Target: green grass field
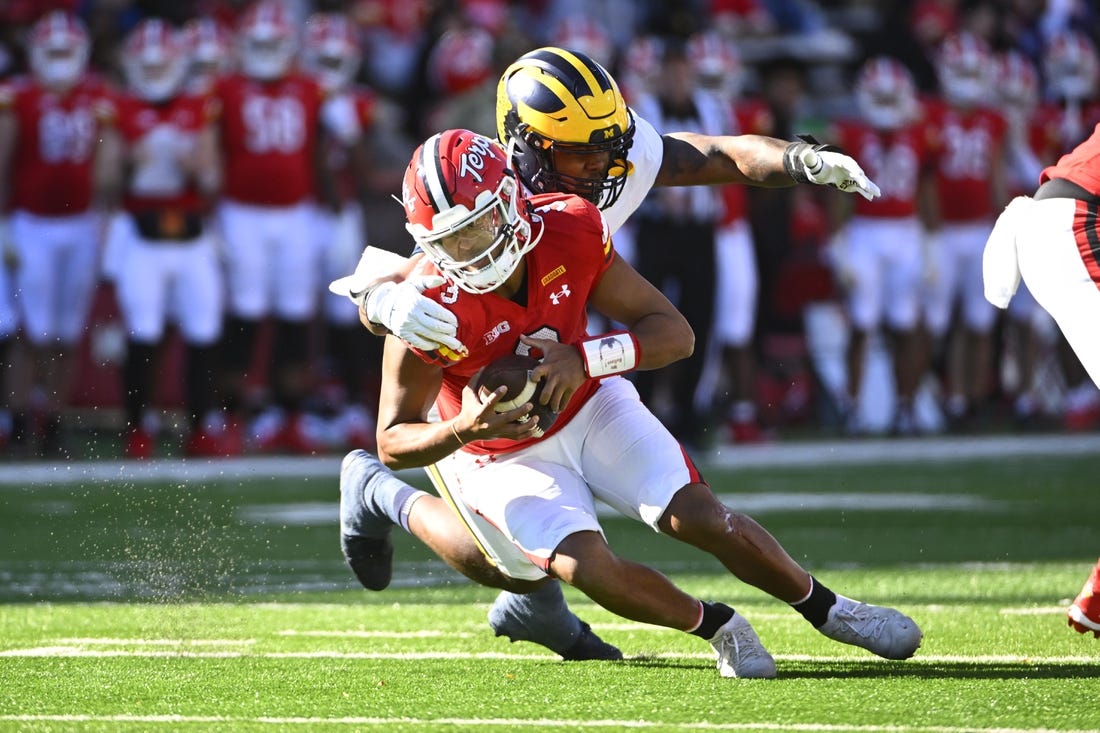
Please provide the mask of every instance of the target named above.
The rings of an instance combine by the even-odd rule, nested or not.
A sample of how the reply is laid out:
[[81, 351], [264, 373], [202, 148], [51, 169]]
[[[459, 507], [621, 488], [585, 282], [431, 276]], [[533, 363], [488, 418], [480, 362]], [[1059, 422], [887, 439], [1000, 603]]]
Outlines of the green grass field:
[[266, 463], [189, 478], [170, 473], [132, 474], [123, 466], [57, 470], [62, 483], [9, 465], [0, 483], [0, 731], [275, 731], [595, 730], [879, 731], [1100, 731], [1100, 640], [1070, 632], [1064, 612], [1100, 553], [1100, 451], [1063, 455], [1018, 454], [1010, 447], [989, 458], [961, 459], [945, 440], [941, 460], [770, 465], [739, 469], [704, 464], [707, 479], [727, 503], [755, 515], [819, 579], [849, 596], [897, 606], [917, 619], [926, 636], [914, 659], [893, 663], [827, 640], [784, 605], [724, 574], [715, 560], [611, 514], [604, 519], [610, 541], [622, 555], [652, 563], [693, 594], [728, 602], [749, 617], [779, 665], [774, 681], [720, 679], [708, 644], [689, 635], [621, 620], [566, 588], [571, 607], [628, 657], [622, 662], [565, 663], [543, 648], [493, 637], [484, 619], [496, 592], [462, 581], [413, 540], [398, 532], [394, 586], [380, 594], [360, 590], [339, 556], [336, 519], [338, 457], [289, 479]]

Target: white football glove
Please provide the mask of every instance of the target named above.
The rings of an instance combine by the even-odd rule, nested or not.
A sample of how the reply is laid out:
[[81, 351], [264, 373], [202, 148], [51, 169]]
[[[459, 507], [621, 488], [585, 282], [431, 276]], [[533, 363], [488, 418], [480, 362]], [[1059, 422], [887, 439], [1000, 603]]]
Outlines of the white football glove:
[[819, 143], [812, 136], [800, 135], [802, 142], [790, 143], [784, 154], [784, 166], [787, 172], [796, 182], [831, 186], [845, 192], [857, 192], [867, 200], [871, 200], [880, 195], [880, 188], [870, 180], [857, 162], [834, 146]]
[[418, 275], [399, 283], [388, 281], [371, 288], [361, 295], [362, 307], [369, 321], [383, 326], [414, 348], [426, 351], [445, 349], [458, 353], [466, 353], [466, 348], [457, 338], [457, 317], [443, 306], [422, 295], [423, 290], [441, 285], [446, 280], [438, 275]]

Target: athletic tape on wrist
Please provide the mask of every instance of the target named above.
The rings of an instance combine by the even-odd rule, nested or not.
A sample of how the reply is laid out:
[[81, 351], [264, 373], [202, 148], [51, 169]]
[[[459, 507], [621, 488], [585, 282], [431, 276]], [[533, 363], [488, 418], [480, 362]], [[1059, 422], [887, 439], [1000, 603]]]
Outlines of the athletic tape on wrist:
[[636, 337], [628, 331], [616, 331], [575, 342], [583, 358], [585, 373], [591, 378], [598, 378], [628, 372], [636, 368], [640, 361], [641, 349]]
[[397, 285], [391, 281], [382, 281], [371, 285], [362, 293], [359, 296], [359, 301], [363, 311], [371, 322], [383, 327], [386, 325], [379, 320], [377, 321], [370, 316], [381, 317], [378, 313], [371, 313], [372, 306], [377, 305], [376, 301], [372, 303], [370, 299], [379, 297], [385, 291]]

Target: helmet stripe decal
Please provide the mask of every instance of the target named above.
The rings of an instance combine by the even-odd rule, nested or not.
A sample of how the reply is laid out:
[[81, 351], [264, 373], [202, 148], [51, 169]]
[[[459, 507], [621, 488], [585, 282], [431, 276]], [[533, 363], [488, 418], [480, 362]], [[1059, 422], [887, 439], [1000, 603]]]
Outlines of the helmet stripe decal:
[[454, 206], [444, 181], [439, 152], [442, 133], [437, 133], [427, 140], [422, 147], [421, 156], [418, 167], [423, 184], [429, 195], [431, 205], [436, 213]]
[[[596, 91], [605, 92], [611, 88], [611, 81], [605, 71], [596, 63], [582, 54], [574, 53], [564, 49], [550, 47], [541, 51], [535, 52], [531, 55], [544, 62], [548, 70], [556, 71], [554, 75], [569, 86], [574, 86], [578, 78], [583, 82], [589, 93], [594, 95]], [[582, 93], [582, 89], [578, 88], [571, 91], [578, 96]]]

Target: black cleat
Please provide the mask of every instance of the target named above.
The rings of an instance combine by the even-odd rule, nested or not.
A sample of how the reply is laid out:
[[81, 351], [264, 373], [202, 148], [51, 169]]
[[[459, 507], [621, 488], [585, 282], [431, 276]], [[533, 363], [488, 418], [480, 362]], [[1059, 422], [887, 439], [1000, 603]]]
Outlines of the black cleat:
[[392, 577], [392, 561], [394, 549], [389, 532], [382, 538], [349, 535], [341, 533], [341, 547], [345, 560], [361, 584], [369, 590], [378, 591], [384, 590], [390, 584]]
[[581, 621], [582, 630], [576, 641], [562, 656], [564, 661], [612, 660], [617, 661], [624, 659], [621, 651], [616, 647], [605, 642], [593, 632], [586, 622]]

